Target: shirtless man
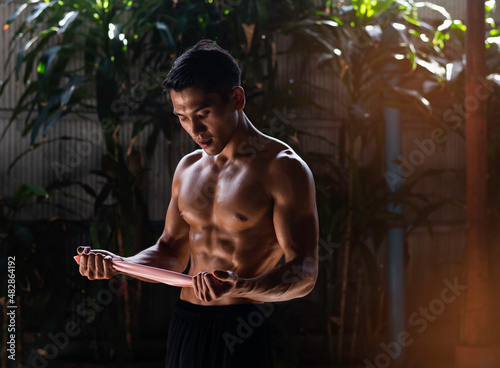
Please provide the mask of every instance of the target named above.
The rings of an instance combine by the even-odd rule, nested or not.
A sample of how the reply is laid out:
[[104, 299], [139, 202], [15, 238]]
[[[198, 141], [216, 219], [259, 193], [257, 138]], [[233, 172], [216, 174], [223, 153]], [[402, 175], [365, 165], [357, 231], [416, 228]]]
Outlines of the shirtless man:
[[[181, 272], [189, 266], [188, 274], [193, 276], [193, 287], [183, 287], [170, 324], [167, 348], [167, 367], [272, 367], [272, 350], [269, 324], [265, 318], [254, 323], [250, 334], [238, 325], [254, 316], [258, 303], [284, 301], [305, 296], [313, 289], [317, 276], [318, 222], [313, 175], [307, 165], [287, 144], [258, 132], [244, 113], [245, 93], [240, 84], [240, 69], [232, 56], [209, 40], [203, 40], [176, 60], [164, 83], [182, 127], [201, 148], [187, 155], [179, 162], [173, 178], [171, 199], [167, 211], [164, 231], [156, 244], [131, 257], [121, 257], [106, 251], [80, 247], [80, 273], [90, 279], [108, 279], [117, 274], [110, 261], [116, 259]], [[286, 263], [276, 265], [284, 254]]]

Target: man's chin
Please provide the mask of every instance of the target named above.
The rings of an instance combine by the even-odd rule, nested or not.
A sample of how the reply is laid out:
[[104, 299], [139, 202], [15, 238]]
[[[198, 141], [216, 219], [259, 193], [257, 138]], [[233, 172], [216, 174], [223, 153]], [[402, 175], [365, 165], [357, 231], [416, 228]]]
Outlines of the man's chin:
[[201, 149], [208, 155], [212, 156], [216, 155], [221, 152], [220, 151], [216, 149], [213, 145], [210, 145], [206, 147], [198, 147]]

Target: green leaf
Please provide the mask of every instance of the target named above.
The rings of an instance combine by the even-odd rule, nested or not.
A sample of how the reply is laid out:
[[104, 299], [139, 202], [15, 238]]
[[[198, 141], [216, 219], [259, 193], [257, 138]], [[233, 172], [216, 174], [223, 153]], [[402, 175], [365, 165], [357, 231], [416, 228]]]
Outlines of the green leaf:
[[14, 208], [19, 208], [27, 202], [28, 200], [34, 196], [42, 198], [48, 198], [48, 192], [43, 188], [39, 186], [35, 185], [31, 185], [21, 184], [17, 189], [13, 197], [12, 204]]
[[53, 46], [47, 50], [41, 58], [38, 64], [37, 69], [38, 74], [42, 76], [42, 78], [38, 80], [43, 84], [48, 74], [48, 70], [51, 64], [55, 57], [62, 47], [63, 46]]
[[[3, 93], [5, 88], [12, 76], [12, 74], [8, 74], [10, 75], [4, 80], [0, 86], [0, 97]], [[0, 139], [1, 141], [1, 137]], [[3, 135], [2, 136], [3, 138]]]
[[35, 19], [48, 7], [56, 3], [56, 1], [53, 1], [49, 2], [43, 2], [36, 5], [31, 13], [27, 17], [25, 22], [29, 24], [30, 23]]
[[47, 198], [48, 196], [48, 195], [47, 191], [43, 188], [39, 186], [35, 185], [27, 185], [27, 186], [31, 193], [35, 194], [37, 196]]
[[67, 104], [76, 88], [82, 83], [86, 81], [88, 77], [82, 76], [72, 76], [65, 87], [64, 90], [61, 95], [61, 107], [63, 107]]
[[7, 173], [9, 174], [10, 172], [17, 163], [18, 162], [25, 156], [42, 145], [48, 144], [61, 140], [74, 140], [74, 138], [65, 136], [62, 136], [42, 142], [36, 143], [29, 148], [24, 151], [15, 158], [13, 162], [11, 162], [8, 168]]
[[69, 25], [78, 17], [79, 13], [79, 11], [73, 11], [66, 13], [59, 23], [60, 29], [56, 32], [59, 34], [63, 34], [66, 30]]
[[23, 3], [17, 8], [16, 9], [7, 20], [4, 27], [4, 30], [6, 30], [11, 23], [25, 10], [28, 5], [28, 3]]
[[165, 43], [169, 48], [174, 48], [175, 44], [172, 35], [168, 26], [168, 25], [162, 22], [156, 22], [156, 29], [159, 31], [160, 35]]
[[16, 65], [15, 67], [16, 79], [19, 79], [19, 72], [21, 69], [23, 61], [24, 54], [30, 47], [30, 46], [38, 40], [38, 37], [34, 37], [26, 43], [25, 44], [18, 52]]
[[49, 112], [56, 102], [59, 101], [60, 97], [60, 93], [59, 93], [52, 95], [49, 99], [46, 106], [43, 108], [32, 129], [32, 131], [30, 145], [34, 145], [38, 131], [42, 125], [46, 118]]
[[100, 192], [96, 198], [95, 204], [94, 207], [94, 214], [97, 214], [98, 211], [104, 203], [107, 198], [111, 192], [112, 188], [112, 184], [111, 182], [107, 182]]
[[58, 109], [57, 111], [50, 116], [49, 117], [46, 122], [43, 129], [42, 136], [45, 137], [54, 124], [58, 121], [65, 115], [67, 114], [67, 112], [62, 110], [63, 109]]

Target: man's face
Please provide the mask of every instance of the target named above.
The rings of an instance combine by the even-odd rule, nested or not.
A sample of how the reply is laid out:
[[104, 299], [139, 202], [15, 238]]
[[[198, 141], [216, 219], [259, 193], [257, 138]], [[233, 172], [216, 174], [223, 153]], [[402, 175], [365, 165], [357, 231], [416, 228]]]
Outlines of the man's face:
[[230, 94], [230, 98], [228, 103], [224, 103], [218, 93], [205, 93], [201, 88], [195, 87], [189, 87], [177, 92], [171, 89], [170, 94], [174, 109], [174, 114], [177, 115], [182, 126], [186, 131], [208, 155], [217, 155], [223, 150], [230, 140], [236, 128], [238, 119], [237, 109], [235, 101], [233, 97], [234, 91]]

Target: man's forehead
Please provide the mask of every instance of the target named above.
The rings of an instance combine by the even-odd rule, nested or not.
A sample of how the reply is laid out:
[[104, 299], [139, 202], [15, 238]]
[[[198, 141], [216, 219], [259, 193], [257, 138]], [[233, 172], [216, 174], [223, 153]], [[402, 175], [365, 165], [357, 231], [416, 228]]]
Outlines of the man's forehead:
[[220, 96], [216, 92], [208, 93], [204, 92], [202, 89], [194, 87], [190, 87], [179, 91], [171, 91], [170, 96], [174, 109], [174, 113], [187, 112], [210, 106], [216, 103], [220, 102]]

